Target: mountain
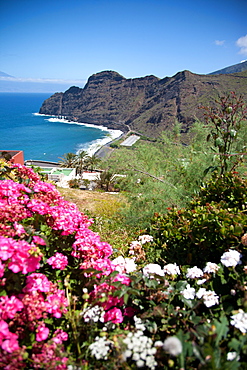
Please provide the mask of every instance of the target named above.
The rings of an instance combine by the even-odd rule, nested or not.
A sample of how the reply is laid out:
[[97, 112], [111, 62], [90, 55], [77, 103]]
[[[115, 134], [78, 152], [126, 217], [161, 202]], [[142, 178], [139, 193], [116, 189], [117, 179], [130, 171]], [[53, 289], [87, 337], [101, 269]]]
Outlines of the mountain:
[[226, 74], [242, 72], [246, 70], [247, 70], [247, 60], [240, 63], [230, 66], [214, 72], [213, 72], [208, 75], [221, 74]]
[[1, 71], [0, 72], [0, 77], [9, 77], [13, 78], [13, 76], [7, 74]]
[[71, 120], [86, 123], [90, 123], [124, 131], [132, 130], [150, 137], [158, 137], [162, 131], [169, 129], [177, 121], [181, 122], [183, 132], [187, 132], [192, 123], [197, 119], [203, 119], [203, 111], [197, 107], [201, 105], [212, 105], [217, 97], [233, 91], [247, 98], [247, 71], [234, 74], [200, 75], [185, 71], [180, 72], [173, 76], [160, 79], [152, 75], [140, 78], [127, 79], [114, 71], [104, 71], [90, 76], [84, 88], [73, 86], [63, 93], [57, 93], [45, 100], [40, 109], [40, 113], [49, 115], [64, 116]]

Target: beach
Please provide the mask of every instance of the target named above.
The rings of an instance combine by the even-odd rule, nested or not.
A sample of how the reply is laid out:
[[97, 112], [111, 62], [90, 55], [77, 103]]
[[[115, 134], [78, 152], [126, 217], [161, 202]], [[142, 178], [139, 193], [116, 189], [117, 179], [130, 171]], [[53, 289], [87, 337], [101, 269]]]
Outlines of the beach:
[[65, 117], [45, 116], [38, 113], [43, 101], [49, 97], [49, 94], [39, 93], [0, 93], [0, 115], [1, 119], [0, 134], [0, 150], [14, 150], [23, 151], [25, 161], [34, 160], [42, 161], [59, 162], [61, 158], [67, 153], [78, 153], [82, 150], [86, 151], [90, 155], [94, 154], [104, 145], [106, 145], [123, 133], [117, 130], [110, 130], [105, 127], [92, 124], [73, 122], [65, 119]]
[[91, 156], [95, 154], [99, 157], [101, 158], [106, 156], [110, 153], [111, 149], [108, 144], [109, 144], [115, 140], [123, 135], [123, 133], [121, 130], [117, 130], [109, 129], [105, 126], [85, 123], [83, 123], [68, 120], [65, 118], [60, 118], [56, 116], [48, 116], [43, 114], [35, 113], [34, 114], [35, 116], [39, 116], [50, 117], [45, 119], [47, 120], [47, 121], [55, 123], [55, 122], [59, 122], [69, 124], [73, 124], [90, 128], [93, 128], [106, 132], [106, 136], [101, 139], [97, 139], [90, 143], [89, 143], [87, 148], [85, 148], [85, 144], [83, 144], [82, 148], [78, 149], [76, 152], [77, 155], [80, 151], [85, 150], [89, 156]]

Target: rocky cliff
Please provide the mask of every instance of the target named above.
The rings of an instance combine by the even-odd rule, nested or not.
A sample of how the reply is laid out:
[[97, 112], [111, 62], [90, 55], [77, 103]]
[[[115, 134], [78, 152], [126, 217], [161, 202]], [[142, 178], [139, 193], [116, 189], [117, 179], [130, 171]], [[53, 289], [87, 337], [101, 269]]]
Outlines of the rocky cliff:
[[238, 94], [244, 95], [247, 101], [247, 71], [235, 74], [215, 75], [198, 75], [187, 71], [179, 72], [175, 76], [160, 79], [152, 75], [140, 78], [128, 79], [113, 71], [104, 71], [93, 75], [89, 78], [84, 88], [72, 87], [63, 93], [56, 93], [46, 100], [40, 109], [40, 113], [49, 115], [64, 116], [74, 121], [107, 126], [105, 127], [126, 131], [130, 129], [151, 137], [158, 137], [161, 132], [172, 127], [177, 120], [182, 123], [183, 130], [185, 133], [196, 118], [202, 119], [202, 111], [197, 108], [201, 105], [211, 105], [216, 97], [234, 91]]

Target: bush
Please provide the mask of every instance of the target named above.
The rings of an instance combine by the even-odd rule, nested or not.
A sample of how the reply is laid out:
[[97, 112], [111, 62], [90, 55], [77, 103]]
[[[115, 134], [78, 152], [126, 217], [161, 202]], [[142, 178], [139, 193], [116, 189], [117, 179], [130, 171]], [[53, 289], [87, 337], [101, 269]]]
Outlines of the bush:
[[78, 189], [80, 186], [80, 180], [78, 179], [72, 179], [68, 181], [69, 187], [72, 188]]
[[150, 251], [150, 258], [161, 259], [171, 263], [175, 261], [179, 264], [195, 264], [202, 267], [206, 261], [217, 262], [221, 254], [226, 250], [240, 244], [241, 237], [246, 230], [247, 221], [246, 206], [246, 189], [247, 181], [240, 178], [232, 173], [215, 177], [204, 186], [199, 193], [190, 203], [187, 208], [178, 209], [172, 207], [166, 215], [155, 214], [150, 231], [154, 237], [156, 242], [155, 247], [155, 252]]

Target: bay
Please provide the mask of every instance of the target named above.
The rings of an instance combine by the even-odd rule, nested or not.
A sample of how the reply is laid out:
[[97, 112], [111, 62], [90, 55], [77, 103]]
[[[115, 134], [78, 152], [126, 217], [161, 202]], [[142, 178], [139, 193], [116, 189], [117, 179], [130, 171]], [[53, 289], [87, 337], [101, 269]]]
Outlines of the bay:
[[64, 154], [69, 152], [76, 153], [82, 150], [87, 150], [90, 156], [101, 146], [121, 135], [121, 131], [117, 130], [109, 130], [104, 127], [70, 122], [63, 119], [58, 119], [51, 116], [38, 115], [39, 110], [44, 100], [48, 98], [52, 94], [42, 93], [0, 93], [0, 151], [7, 150], [23, 150], [25, 160], [41, 160], [57, 162]]

